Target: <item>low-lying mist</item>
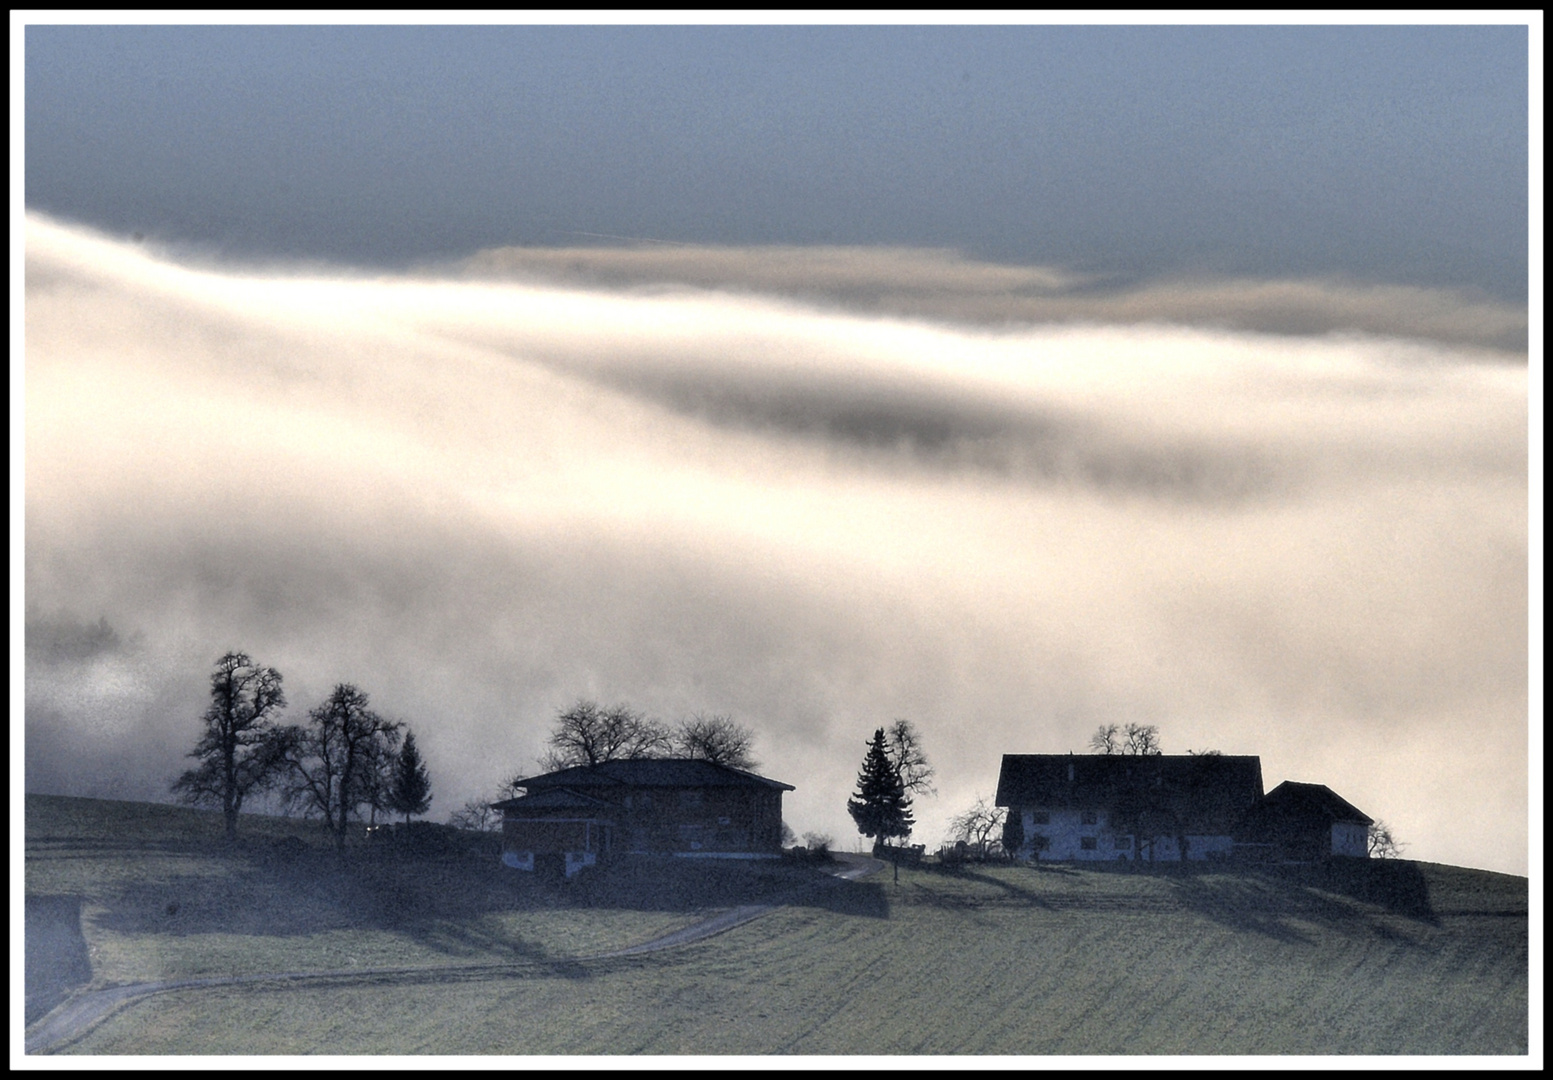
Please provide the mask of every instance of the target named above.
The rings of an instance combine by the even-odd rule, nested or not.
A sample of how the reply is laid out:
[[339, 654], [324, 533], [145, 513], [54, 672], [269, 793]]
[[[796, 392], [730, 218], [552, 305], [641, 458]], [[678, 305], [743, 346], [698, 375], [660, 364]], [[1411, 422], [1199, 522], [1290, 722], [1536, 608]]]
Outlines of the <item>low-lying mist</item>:
[[[30, 215], [26, 241], [26, 791], [162, 799], [196, 736], [212, 661], [231, 648], [282, 670], [295, 721], [341, 680], [358, 683], [381, 712], [412, 726], [433, 774], [435, 820], [535, 764], [555, 713], [580, 697], [625, 702], [670, 722], [697, 712], [726, 713], [755, 730], [762, 772], [797, 786], [785, 803], [792, 827], [856, 841], [845, 807], [870, 734], [897, 716], [915, 721], [938, 773], [938, 796], [919, 802], [916, 842], [938, 843], [951, 816], [994, 788], [1002, 753], [1082, 751], [1099, 723], [1158, 723], [1166, 750], [1261, 754], [1265, 781], [1319, 781], [1396, 829], [1409, 857], [1524, 873], [1528, 863], [1528, 370], [1511, 313], [1443, 303], [1407, 335], [1403, 289], [1345, 296], [1303, 334], [1189, 305], [1124, 318], [1056, 271], [993, 268], [914, 253], [814, 251], [807, 285], [802, 250], [690, 249], [648, 264], [631, 249], [591, 252], [597, 265], [635, 267], [610, 278], [584, 259], [499, 251], [447, 269], [381, 277], [339, 270], [238, 267], [162, 253]], [[1074, 292], [1070, 306], [970, 318], [955, 298], [1003, 290]], [[882, 267], [919, 266], [910, 302], [880, 302]], [[1281, 286], [1219, 283], [1225, 295]], [[960, 268], [940, 281], [923, 262]]]

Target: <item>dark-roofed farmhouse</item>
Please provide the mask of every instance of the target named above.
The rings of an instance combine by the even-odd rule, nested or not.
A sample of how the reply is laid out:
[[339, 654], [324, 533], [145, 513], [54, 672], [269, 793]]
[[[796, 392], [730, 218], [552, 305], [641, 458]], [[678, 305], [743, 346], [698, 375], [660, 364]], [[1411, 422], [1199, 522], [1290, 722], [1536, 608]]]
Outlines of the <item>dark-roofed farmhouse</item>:
[[526, 794], [491, 805], [503, 813], [503, 862], [514, 868], [563, 870], [568, 876], [611, 855], [647, 854], [718, 858], [764, 858], [781, 854], [782, 792], [795, 790], [789, 785], [742, 770], [694, 759], [637, 759], [578, 766], [517, 781]]
[[1334, 855], [1367, 858], [1370, 818], [1324, 785], [1286, 781], [1271, 791], [1248, 815], [1245, 830], [1248, 838], [1271, 846], [1271, 855], [1279, 860], [1314, 861]]
[[1014, 856], [1047, 860], [1198, 860], [1229, 856], [1244, 817], [1264, 796], [1258, 756], [1197, 755], [1029, 755], [1004, 755], [995, 802], [1016, 819], [1022, 842]]

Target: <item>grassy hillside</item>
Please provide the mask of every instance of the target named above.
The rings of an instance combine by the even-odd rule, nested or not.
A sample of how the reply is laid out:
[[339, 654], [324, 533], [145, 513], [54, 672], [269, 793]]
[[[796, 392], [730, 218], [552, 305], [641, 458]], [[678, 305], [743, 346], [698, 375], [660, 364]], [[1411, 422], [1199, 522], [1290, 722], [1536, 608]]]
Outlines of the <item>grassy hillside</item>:
[[[133, 863], [167, 883], [166, 854], [131, 855], [122, 850], [104, 863], [124, 876], [83, 903], [84, 928], [95, 966], [104, 956], [122, 965], [220, 965], [250, 972], [279, 961], [322, 960], [325, 952], [423, 958], [426, 972], [359, 983], [242, 986], [167, 994], [132, 1005], [68, 1048], [75, 1053], [679, 1053], [1314, 1054], [1337, 1053], [1522, 1054], [1527, 1050], [1527, 883], [1523, 878], [1416, 863], [1354, 864], [1340, 872], [1145, 874], [1060, 867], [973, 867], [958, 875], [903, 869], [900, 882], [840, 883], [705, 943], [628, 959], [563, 963], [563, 958], [646, 937], [692, 918], [698, 889], [726, 904], [769, 893], [793, 879], [710, 878], [647, 890], [602, 874], [578, 889], [516, 888], [499, 872], [454, 909], [401, 927], [380, 916], [335, 921], [289, 936], [274, 918], [227, 924], [213, 914], [189, 931], [158, 930]], [[226, 857], [185, 853], [178, 879], [224, 897], [244, 895], [263, 880]], [[455, 973], [446, 965], [477, 956], [535, 958], [504, 975]], [[65, 875], [40, 842], [35, 853], [29, 800], [28, 884]], [[139, 843], [166, 843], [149, 824]], [[70, 870], [81, 889], [93, 872]]]
[[[318, 823], [244, 815], [237, 846], [224, 843], [220, 814], [172, 806], [28, 795], [25, 808], [25, 883], [29, 921], [55, 947], [85, 953], [96, 984], [283, 971], [554, 960], [629, 945], [694, 921], [694, 910], [631, 911], [603, 907], [578, 911], [568, 890], [543, 889], [496, 864], [494, 853], [475, 851], [416, 859], [381, 857], [357, 847], [342, 864]], [[40, 957], [32, 965], [43, 977], [60, 964]]]

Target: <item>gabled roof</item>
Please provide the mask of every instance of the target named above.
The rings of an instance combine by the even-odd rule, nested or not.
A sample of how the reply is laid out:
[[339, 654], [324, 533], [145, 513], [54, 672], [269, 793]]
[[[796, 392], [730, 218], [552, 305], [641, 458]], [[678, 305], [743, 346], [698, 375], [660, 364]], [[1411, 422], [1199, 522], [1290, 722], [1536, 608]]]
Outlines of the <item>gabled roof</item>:
[[1268, 793], [1263, 801], [1263, 805], [1280, 816], [1289, 817], [1318, 818], [1333, 822], [1347, 822], [1365, 825], [1373, 824], [1373, 820], [1324, 785], [1289, 781], [1285, 781]]
[[617, 787], [662, 787], [685, 788], [710, 787], [737, 787], [784, 791], [794, 790], [793, 786], [745, 771], [699, 759], [649, 758], [603, 762], [595, 765], [573, 767], [516, 781], [515, 786], [526, 788], [532, 795], [542, 790], [559, 787], [580, 788]]
[[1175, 815], [1186, 828], [1228, 834], [1245, 812], [1263, 797], [1259, 756], [1203, 755], [1008, 755], [1004, 756], [994, 804], [1004, 807], [1104, 809], [1142, 802], [1153, 809]]

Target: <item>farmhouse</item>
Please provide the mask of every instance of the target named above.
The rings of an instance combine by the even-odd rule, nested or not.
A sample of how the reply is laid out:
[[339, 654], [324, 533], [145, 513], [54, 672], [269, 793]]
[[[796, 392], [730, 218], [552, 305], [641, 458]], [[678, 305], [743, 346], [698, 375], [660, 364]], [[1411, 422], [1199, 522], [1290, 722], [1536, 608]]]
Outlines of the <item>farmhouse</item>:
[[1016, 856], [1045, 860], [1199, 860], [1229, 856], [1244, 817], [1264, 796], [1260, 764], [1257, 756], [1195, 755], [1031, 755], [1004, 755], [995, 801], [1016, 821], [1013, 831], [1021, 837]]
[[1270, 845], [1273, 857], [1283, 860], [1312, 861], [1332, 856], [1368, 857], [1368, 830], [1373, 820], [1324, 785], [1286, 781], [1271, 791], [1248, 815], [1244, 830], [1247, 838]]
[[503, 813], [503, 862], [513, 868], [563, 870], [567, 876], [614, 855], [636, 854], [745, 859], [778, 857], [781, 849], [782, 792], [795, 790], [787, 784], [738, 769], [694, 759], [638, 759], [578, 766], [517, 781], [526, 794], [491, 805]]
[[1198, 755], [1004, 755], [995, 802], [1008, 810], [1018, 842], [1016, 857], [1045, 860], [1130, 860], [1165, 861], [1217, 859], [1234, 855], [1290, 861], [1313, 861], [1334, 856], [1367, 857], [1370, 818], [1323, 785], [1287, 781], [1265, 795], [1258, 756]]

